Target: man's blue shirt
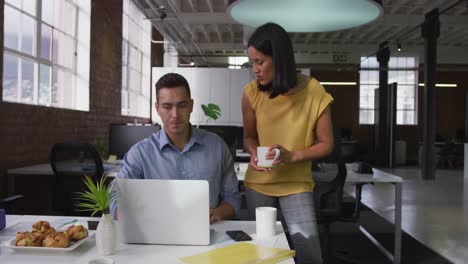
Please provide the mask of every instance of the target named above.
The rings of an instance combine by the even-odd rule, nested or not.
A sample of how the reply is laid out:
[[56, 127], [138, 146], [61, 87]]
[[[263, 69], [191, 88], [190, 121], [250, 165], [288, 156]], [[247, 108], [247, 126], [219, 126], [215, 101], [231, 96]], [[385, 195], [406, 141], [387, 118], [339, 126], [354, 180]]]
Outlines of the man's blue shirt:
[[[216, 208], [223, 201], [231, 204], [237, 213], [240, 207], [240, 195], [238, 191], [238, 181], [234, 169], [234, 163], [230, 150], [221, 137], [210, 132], [192, 127], [190, 139], [181, 152], [170, 141], [164, 129], [159, 130], [158, 132], [134, 145], [125, 156], [123, 161], [121, 170], [117, 178], [132, 179], [172, 179], [205, 180], [209, 181], [210, 197], [210, 208]], [[115, 216], [116, 202], [111, 203], [111, 212]]]

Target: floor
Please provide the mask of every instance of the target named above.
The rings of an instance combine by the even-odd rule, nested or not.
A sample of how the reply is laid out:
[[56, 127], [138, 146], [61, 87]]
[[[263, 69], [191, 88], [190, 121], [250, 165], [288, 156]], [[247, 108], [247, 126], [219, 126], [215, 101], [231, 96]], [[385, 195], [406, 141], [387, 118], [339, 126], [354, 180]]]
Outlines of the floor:
[[[419, 167], [399, 167], [388, 171], [404, 179], [403, 188], [402, 229], [422, 243], [448, 259], [455, 263], [466, 263], [468, 259], [468, 213], [468, 179], [464, 182], [463, 170], [436, 170], [436, 180], [426, 181], [421, 179]], [[394, 188], [385, 184], [367, 185], [363, 190], [362, 202], [386, 219], [393, 223], [394, 215]], [[353, 194], [353, 187], [347, 186], [347, 191]]]

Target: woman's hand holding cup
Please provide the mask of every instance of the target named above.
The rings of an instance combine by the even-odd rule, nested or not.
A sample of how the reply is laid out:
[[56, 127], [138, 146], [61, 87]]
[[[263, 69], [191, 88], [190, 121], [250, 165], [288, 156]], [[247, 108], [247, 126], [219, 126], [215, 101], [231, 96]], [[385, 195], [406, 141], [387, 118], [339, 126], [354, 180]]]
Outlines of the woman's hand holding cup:
[[281, 154], [280, 149], [276, 148], [268, 147], [257, 147], [257, 161], [256, 163], [257, 167], [270, 169], [275, 166], [275, 162], [279, 160]]

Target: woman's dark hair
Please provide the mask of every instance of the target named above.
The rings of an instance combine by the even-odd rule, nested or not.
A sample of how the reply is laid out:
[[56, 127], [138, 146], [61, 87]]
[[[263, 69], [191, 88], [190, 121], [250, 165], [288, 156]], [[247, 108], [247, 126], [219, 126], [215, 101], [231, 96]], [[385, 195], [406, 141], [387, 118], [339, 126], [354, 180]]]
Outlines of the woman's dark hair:
[[270, 22], [258, 27], [248, 40], [248, 47], [252, 46], [257, 50], [272, 57], [274, 72], [273, 82], [269, 85], [259, 85], [260, 91], [270, 91], [270, 98], [274, 98], [281, 94], [285, 93], [296, 86], [297, 82], [295, 59], [291, 41], [286, 31], [279, 25]]
[[155, 86], [156, 88], [156, 97], [158, 97], [159, 93], [159, 91], [163, 88], [168, 88], [183, 87], [186, 91], [189, 98], [191, 98], [191, 94], [189, 85], [187, 81], [182, 75], [175, 73], [168, 73], [164, 75], [157, 81], [157, 82]]

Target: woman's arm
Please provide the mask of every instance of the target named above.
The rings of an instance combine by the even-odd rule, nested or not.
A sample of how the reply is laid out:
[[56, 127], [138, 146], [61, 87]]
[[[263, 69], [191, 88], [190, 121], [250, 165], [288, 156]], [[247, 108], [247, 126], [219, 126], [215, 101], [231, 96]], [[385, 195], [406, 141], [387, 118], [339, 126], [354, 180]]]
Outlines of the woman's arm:
[[[274, 145], [270, 146], [270, 150], [275, 148], [279, 148], [281, 152], [279, 160], [275, 161], [274, 164], [299, 162], [303, 161], [312, 160], [324, 157], [331, 153], [334, 145], [330, 106], [328, 106], [322, 113], [319, 117], [316, 123], [315, 129], [315, 133], [317, 142], [311, 146], [303, 150], [290, 151], [286, 149], [280, 145]], [[267, 155], [267, 158], [274, 158], [274, 155], [272, 156]]]
[[247, 152], [251, 154], [250, 164], [254, 169], [259, 170], [265, 170], [265, 169], [257, 167], [257, 151], [256, 149], [259, 145], [258, 136], [256, 128], [256, 119], [255, 112], [250, 103], [244, 91], [242, 98], [243, 128], [244, 126], [244, 148]]

